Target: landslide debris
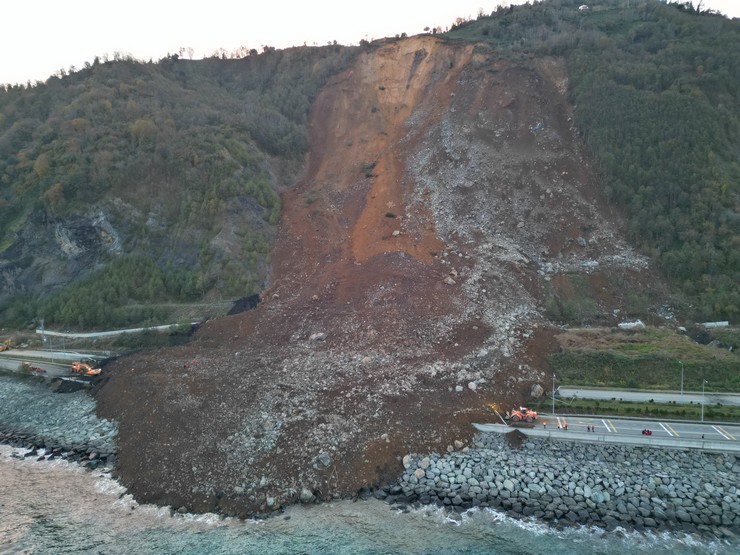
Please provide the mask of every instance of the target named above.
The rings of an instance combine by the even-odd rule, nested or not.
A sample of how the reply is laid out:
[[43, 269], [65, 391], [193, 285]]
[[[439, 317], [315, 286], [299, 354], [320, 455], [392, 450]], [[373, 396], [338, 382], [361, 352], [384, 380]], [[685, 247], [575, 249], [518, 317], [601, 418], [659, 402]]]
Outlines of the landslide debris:
[[118, 421], [121, 480], [140, 500], [241, 515], [275, 510], [287, 503], [352, 495], [362, 487], [396, 479], [405, 454], [462, 448], [472, 435], [471, 421], [489, 420], [488, 402], [520, 403], [533, 383], [544, 379], [555, 328], [546, 313], [547, 292], [565, 295], [574, 276], [587, 280], [598, 293], [593, 300], [605, 313], [620, 308], [625, 287], [638, 290], [656, 282], [645, 262], [625, 242], [620, 219], [605, 203], [598, 178], [577, 139], [562, 85], [567, 76], [559, 59], [524, 64], [504, 61], [482, 46], [449, 44], [428, 35], [388, 43], [362, 53], [350, 68], [330, 79], [312, 104], [309, 154], [303, 179], [282, 195], [282, 218], [273, 255], [273, 282], [254, 310], [205, 323], [188, 346], [146, 352], [114, 362], [107, 370], [109, 380], [98, 393], [100, 414]]

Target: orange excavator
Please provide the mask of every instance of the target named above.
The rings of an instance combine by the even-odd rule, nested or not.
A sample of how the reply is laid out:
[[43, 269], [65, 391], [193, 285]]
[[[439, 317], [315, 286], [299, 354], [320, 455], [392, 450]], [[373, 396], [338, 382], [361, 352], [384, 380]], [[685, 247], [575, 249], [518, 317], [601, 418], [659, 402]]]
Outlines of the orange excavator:
[[77, 361], [73, 362], [71, 367], [74, 372], [79, 373], [85, 376], [95, 376], [101, 374], [101, 368], [93, 368], [88, 364]]

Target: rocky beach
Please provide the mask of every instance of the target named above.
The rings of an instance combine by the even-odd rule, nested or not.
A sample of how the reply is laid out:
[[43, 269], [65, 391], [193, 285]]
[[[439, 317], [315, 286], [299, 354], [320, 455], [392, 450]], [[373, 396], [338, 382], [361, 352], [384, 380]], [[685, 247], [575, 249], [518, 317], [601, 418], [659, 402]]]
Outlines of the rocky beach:
[[25, 456], [51, 460], [59, 458], [77, 462], [91, 469], [106, 465], [116, 465], [116, 450], [115, 439], [118, 429], [114, 422], [98, 418], [95, 413], [95, 401], [85, 390], [62, 394], [56, 393], [41, 379], [29, 378], [22, 379], [11, 375], [0, 374], [0, 444], [29, 449]]
[[626, 530], [676, 530], [715, 537], [734, 538], [740, 533], [740, 499], [738, 495], [740, 463], [734, 455], [616, 445], [580, 443], [564, 440], [552, 441], [528, 438], [517, 430], [508, 434], [482, 433], [477, 435], [472, 446], [439, 455], [410, 455], [404, 458], [405, 471], [397, 483], [375, 491], [375, 497], [396, 504], [435, 504], [459, 512], [475, 507], [499, 509], [514, 517], [534, 517], [556, 525], [594, 525], [610, 531], [620, 527]]

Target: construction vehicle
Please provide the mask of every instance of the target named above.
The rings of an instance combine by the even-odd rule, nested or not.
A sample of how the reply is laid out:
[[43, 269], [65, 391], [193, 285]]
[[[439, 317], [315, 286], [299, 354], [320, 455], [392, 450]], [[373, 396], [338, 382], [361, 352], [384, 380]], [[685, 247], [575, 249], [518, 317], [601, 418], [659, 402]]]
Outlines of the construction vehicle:
[[7, 340], [1, 343], [0, 344], [0, 352], [4, 352], [5, 351], [10, 350], [11, 341], [12, 340], [8, 339]]
[[29, 362], [23, 361], [21, 365], [22, 370], [31, 374], [37, 374], [35, 375], [44, 374], [47, 372], [45, 370], [39, 367], [33, 365]]
[[519, 407], [519, 409], [514, 409], [509, 413], [508, 411], [504, 417], [505, 420], [509, 420], [513, 422], [518, 422], [522, 421], [530, 423], [537, 419], [537, 412], [536, 412], [525, 407]]
[[89, 364], [77, 361], [73, 362], [71, 367], [74, 372], [82, 374], [84, 376], [95, 376], [101, 374], [101, 368], [92, 368]]

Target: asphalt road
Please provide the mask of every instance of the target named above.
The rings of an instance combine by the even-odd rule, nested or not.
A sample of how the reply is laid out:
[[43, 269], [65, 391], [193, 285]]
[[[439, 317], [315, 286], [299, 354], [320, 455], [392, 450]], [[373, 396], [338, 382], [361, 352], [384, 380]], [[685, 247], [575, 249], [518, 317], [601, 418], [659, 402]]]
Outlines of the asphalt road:
[[[567, 403], [568, 399], [574, 396], [583, 399], [610, 400], [614, 398], [629, 401], [645, 402], [651, 399], [655, 402], [661, 403], [674, 402], [678, 404], [702, 404], [702, 392], [686, 392], [682, 395], [678, 392], [659, 392], [624, 390], [609, 390], [585, 388], [559, 387], [558, 390], [561, 400]], [[704, 392], [704, 401], [705, 405], [716, 404], [740, 406], [740, 394], [722, 393]]]
[[0, 353], [0, 369], [16, 372], [22, 372], [21, 367], [21, 363], [25, 361], [30, 363], [31, 365], [44, 371], [41, 375], [48, 377], [70, 376], [79, 375], [74, 373], [71, 368], [71, 362], [100, 358], [95, 355], [86, 353], [21, 349], [12, 349], [7, 351]]
[[[47, 330], [37, 329], [36, 333], [50, 337], [71, 338], [94, 338], [113, 337], [132, 333], [168, 331], [176, 328], [182, 324], [167, 324], [169, 325], [123, 329], [100, 332], [77, 333], [71, 332], [59, 332]], [[190, 325], [193, 326], [200, 324], [202, 322], [191, 322]]]
[[[30, 363], [35, 367], [42, 369], [45, 373], [38, 374], [47, 377], [69, 376], [74, 374], [69, 363], [55, 363], [43, 361], [34, 361]], [[0, 368], [7, 371], [21, 373], [21, 362], [26, 360], [22, 358], [0, 357]]]
[[540, 429], [557, 430], [559, 425], [563, 435], [569, 431], [588, 432], [588, 427], [593, 425], [594, 433], [624, 435], [642, 437], [642, 430], [648, 429], [652, 431], [652, 437], [675, 438], [717, 441], [740, 442], [740, 425], [717, 424], [705, 423], [664, 422], [657, 420], [630, 420], [607, 417], [599, 418], [591, 418], [579, 416], [553, 416], [540, 414], [535, 427]]

